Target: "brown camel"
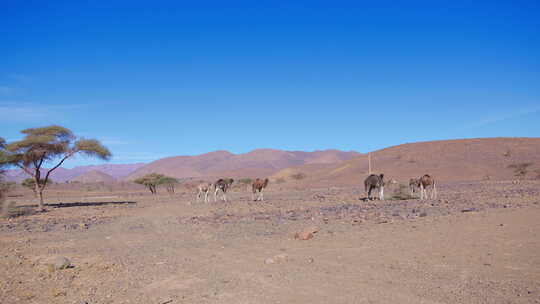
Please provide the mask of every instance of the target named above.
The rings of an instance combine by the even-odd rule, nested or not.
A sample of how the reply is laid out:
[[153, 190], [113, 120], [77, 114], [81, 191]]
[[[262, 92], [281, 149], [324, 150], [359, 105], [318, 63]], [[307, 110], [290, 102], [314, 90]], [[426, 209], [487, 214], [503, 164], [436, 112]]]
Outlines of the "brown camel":
[[372, 199], [371, 195], [371, 191], [376, 188], [379, 192], [379, 198], [380, 200], [384, 200], [384, 174], [377, 175], [373, 174], [371, 174], [365, 179], [364, 183], [365, 187], [365, 191], [367, 192], [367, 199], [370, 200]]
[[[257, 178], [253, 181], [252, 186], [252, 200], [257, 201], [264, 201], [263, 190], [267, 187], [269, 180], [268, 178], [262, 179]], [[257, 199], [256, 200], [254, 196], [257, 191], [259, 192], [258, 195]]]
[[222, 200], [227, 201], [226, 193], [227, 191], [231, 186], [234, 181], [231, 177], [227, 179], [218, 179], [214, 184], [215, 189], [214, 196], [214, 202], [218, 201], [217, 200], [217, 194], [221, 189], [222, 195], [223, 193]]
[[424, 198], [428, 199], [427, 188], [431, 186], [431, 199], [436, 199], [437, 196], [436, 185], [434, 178], [427, 174], [426, 174], [419, 178], [418, 183], [418, 184], [420, 188], [420, 199], [423, 200]]
[[209, 192], [210, 192], [213, 185], [211, 184], [213, 183], [203, 182], [197, 186], [198, 191], [197, 198], [197, 203], [201, 197], [202, 198], [203, 193], [205, 195], [204, 200], [205, 202], [209, 202], [208, 197]]

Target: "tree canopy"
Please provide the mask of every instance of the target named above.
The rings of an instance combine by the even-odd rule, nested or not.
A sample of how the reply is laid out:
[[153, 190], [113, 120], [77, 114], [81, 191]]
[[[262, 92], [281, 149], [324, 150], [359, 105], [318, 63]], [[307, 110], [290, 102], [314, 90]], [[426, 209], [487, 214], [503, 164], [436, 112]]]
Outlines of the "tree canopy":
[[[77, 138], [69, 129], [57, 125], [45, 126], [47, 127], [31, 128], [25, 129], [20, 132], [26, 136], [21, 140], [7, 143], [2, 139], [0, 142], [0, 165], [18, 167], [31, 176], [35, 182], [35, 188], [40, 197], [39, 207], [43, 210], [43, 198], [42, 193], [46, 186], [51, 173], [63, 164], [65, 160], [79, 153], [89, 157], [93, 157], [104, 160], [109, 160], [112, 155], [111, 152], [98, 141], [94, 139]], [[53, 165], [50, 169], [46, 170], [45, 176], [42, 178], [42, 170], [46, 164]]]
[[146, 186], [152, 194], [157, 194], [157, 185], [166, 185], [168, 193], [174, 192], [174, 185], [180, 182], [175, 178], [166, 176], [162, 174], [155, 173], [151, 173], [141, 177], [134, 180], [132, 182]]

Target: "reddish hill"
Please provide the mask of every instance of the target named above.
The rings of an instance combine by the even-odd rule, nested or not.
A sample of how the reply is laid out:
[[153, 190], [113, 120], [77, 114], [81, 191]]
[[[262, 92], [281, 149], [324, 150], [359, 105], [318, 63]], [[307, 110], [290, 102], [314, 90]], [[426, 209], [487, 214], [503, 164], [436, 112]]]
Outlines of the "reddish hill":
[[[431, 174], [441, 181], [475, 180], [488, 179], [513, 179], [513, 170], [507, 167], [512, 164], [523, 163], [532, 163], [531, 170], [540, 169], [540, 138], [484, 138], [482, 139], [468, 139], [424, 142], [403, 144], [372, 152], [372, 171], [376, 173], [383, 173], [387, 176], [404, 182], [411, 178], [427, 173]], [[368, 172], [368, 166], [367, 153], [353, 159], [323, 168], [315, 168], [311, 166], [302, 166], [286, 169], [274, 174], [273, 178], [285, 178], [290, 180], [290, 175], [299, 172], [306, 174], [305, 182], [320, 185], [348, 185], [361, 184]]]
[[314, 163], [332, 163], [349, 159], [359, 155], [357, 152], [344, 152], [335, 150], [317, 151], [313, 152], [287, 151], [268, 149], [258, 149], [247, 153], [241, 154], [235, 154], [225, 151], [218, 151], [195, 156], [181, 156], [165, 158], [152, 162], [129, 175], [125, 178], [129, 180], [154, 172], [160, 173], [179, 178], [196, 177], [215, 177], [219, 176], [242, 177], [267, 176], [284, 168], [305, 164]]
[[88, 183], [96, 183], [100, 182], [107, 183], [115, 182], [115, 178], [103, 172], [96, 170], [90, 170], [72, 179], [71, 181], [75, 182]]

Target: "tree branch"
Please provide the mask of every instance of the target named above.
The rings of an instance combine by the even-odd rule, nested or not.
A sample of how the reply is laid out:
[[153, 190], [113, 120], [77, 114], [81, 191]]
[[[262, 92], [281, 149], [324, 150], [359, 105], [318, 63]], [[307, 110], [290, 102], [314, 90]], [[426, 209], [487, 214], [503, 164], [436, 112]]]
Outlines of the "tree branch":
[[29, 169], [19, 164], [13, 164], [16, 166], [20, 168], [26, 173], [33, 177], [36, 176], [29, 170], [27, 170]]
[[71, 151], [63, 158], [62, 159], [58, 164], [49, 170], [48, 171], [44, 179], [43, 187], [42, 190], [44, 189], [48, 181], [48, 180], [50, 173], [62, 165], [65, 160], [72, 156], [77, 152], [75, 151]]

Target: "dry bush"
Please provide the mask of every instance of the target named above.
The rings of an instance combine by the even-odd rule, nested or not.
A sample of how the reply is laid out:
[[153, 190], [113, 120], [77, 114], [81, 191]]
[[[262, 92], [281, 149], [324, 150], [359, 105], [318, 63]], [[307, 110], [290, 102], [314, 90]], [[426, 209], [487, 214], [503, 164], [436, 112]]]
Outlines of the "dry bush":
[[27, 207], [18, 207], [16, 206], [16, 202], [12, 201], [8, 202], [10, 203], [0, 202], [0, 204], [1, 216], [5, 218], [11, 218], [35, 214], [35, 210], [33, 208]]
[[410, 195], [410, 190], [408, 186], [400, 183], [396, 189], [395, 188], [390, 199], [393, 200], [405, 200], [414, 199], [415, 197]]
[[305, 178], [306, 176], [306, 174], [302, 173], [297, 173], [292, 175], [291, 174], [291, 178], [295, 180], [301, 180]]
[[238, 183], [241, 184], [250, 184], [254, 181], [250, 178], [242, 178], [238, 180]]
[[507, 167], [514, 170], [514, 176], [521, 179], [525, 177], [528, 172], [529, 172], [528, 169], [532, 164], [533, 163], [515, 163], [510, 165]]

